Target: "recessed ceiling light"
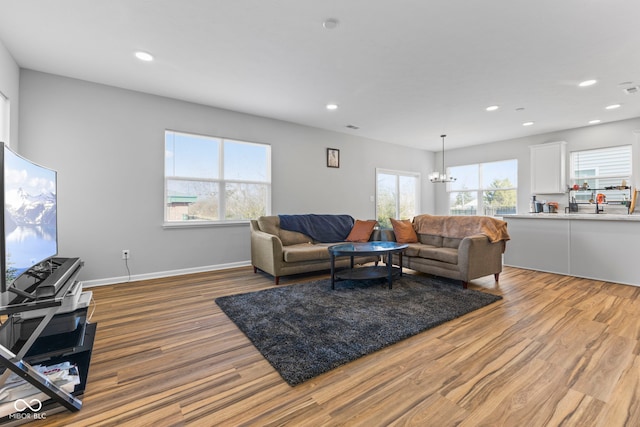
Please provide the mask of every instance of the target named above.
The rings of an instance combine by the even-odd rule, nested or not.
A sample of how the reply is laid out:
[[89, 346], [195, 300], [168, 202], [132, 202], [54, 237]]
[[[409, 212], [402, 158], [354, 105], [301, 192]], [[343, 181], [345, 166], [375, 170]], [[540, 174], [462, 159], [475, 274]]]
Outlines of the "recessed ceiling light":
[[329, 103], [331, 104], [327, 104], [326, 107], [327, 110], [334, 110], [338, 109], [338, 105], [334, 103]]
[[599, 119], [593, 119], [595, 120], [591, 120], [587, 123], [592, 124], [596, 124], [601, 122], [601, 120]]
[[500, 106], [494, 105], [488, 107], [487, 106], [486, 111], [494, 111], [500, 108], [498, 107]]
[[334, 29], [338, 26], [338, 20], [336, 19], [331, 18], [324, 21], [322, 25], [323, 25], [324, 28], [329, 30]]
[[586, 87], [594, 85], [596, 82], [597, 84], [597, 80], [593, 79], [589, 80], [586, 80], [581, 82], [578, 86], [581, 87]]
[[530, 126], [534, 124], [534, 122], [532, 121], [527, 121], [529, 122], [525, 122], [521, 125], [524, 126]]
[[135, 54], [136, 57], [140, 60], [148, 62], [153, 61], [154, 57], [150, 53], [142, 51], [137, 51]]
[[610, 110], [616, 109], [621, 107], [621, 105], [619, 104], [611, 104], [613, 105], [609, 105], [605, 107], [605, 109]]

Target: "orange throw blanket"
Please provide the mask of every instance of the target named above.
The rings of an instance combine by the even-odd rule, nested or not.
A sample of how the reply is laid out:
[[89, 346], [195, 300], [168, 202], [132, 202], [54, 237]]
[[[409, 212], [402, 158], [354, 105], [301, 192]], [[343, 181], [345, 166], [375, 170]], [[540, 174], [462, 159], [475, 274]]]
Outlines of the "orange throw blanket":
[[414, 217], [413, 222], [416, 233], [423, 234], [440, 235], [445, 237], [456, 238], [462, 238], [476, 234], [482, 234], [487, 236], [492, 243], [510, 240], [506, 222], [495, 218], [482, 216], [434, 216], [425, 214]]

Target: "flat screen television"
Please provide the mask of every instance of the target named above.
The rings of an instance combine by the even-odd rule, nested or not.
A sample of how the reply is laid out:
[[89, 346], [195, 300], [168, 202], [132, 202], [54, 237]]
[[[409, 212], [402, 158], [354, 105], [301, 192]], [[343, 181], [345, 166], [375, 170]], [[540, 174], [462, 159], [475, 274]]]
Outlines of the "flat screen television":
[[57, 172], [28, 160], [12, 151], [6, 144], [0, 142], [2, 149], [0, 163], [2, 170], [2, 183], [1, 202], [4, 206], [0, 219], [3, 225], [4, 235], [0, 243], [0, 261], [3, 272], [0, 288], [4, 300], [7, 291], [18, 278], [31, 268], [58, 254], [57, 233]]

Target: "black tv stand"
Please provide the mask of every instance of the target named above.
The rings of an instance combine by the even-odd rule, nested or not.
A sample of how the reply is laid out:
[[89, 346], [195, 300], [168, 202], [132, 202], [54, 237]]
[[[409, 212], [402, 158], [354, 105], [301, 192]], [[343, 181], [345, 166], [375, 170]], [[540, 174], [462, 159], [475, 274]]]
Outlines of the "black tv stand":
[[[50, 413], [57, 412], [61, 407], [73, 412], [81, 410], [82, 404], [81, 398], [85, 388], [97, 324], [87, 323], [87, 308], [85, 307], [65, 313], [58, 313], [65, 296], [77, 283], [76, 278], [82, 265], [78, 258], [58, 258], [53, 261], [57, 264], [49, 275], [42, 275], [42, 269], [29, 276], [36, 279], [33, 285], [15, 292], [16, 296], [7, 305], [0, 305], [0, 315], [6, 315], [7, 319], [0, 327], [0, 367], [6, 368], [0, 377], [1, 388], [12, 373], [25, 380], [46, 396], [40, 403], [40, 407], [25, 409], [24, 406], [16, 405], [16, 413], [9, 414], [3, 413], [0, 423], [14, 423], [34, 420], [46, 410]], [[49, 366], [67, 361], [77, 367], [80, 383], [70, 392], [64, 390], [31, 366], [38, 364]], [[45, 291], [37, 291], [44, 284]], [[40, 310], [27, 316], [29, 311]]]

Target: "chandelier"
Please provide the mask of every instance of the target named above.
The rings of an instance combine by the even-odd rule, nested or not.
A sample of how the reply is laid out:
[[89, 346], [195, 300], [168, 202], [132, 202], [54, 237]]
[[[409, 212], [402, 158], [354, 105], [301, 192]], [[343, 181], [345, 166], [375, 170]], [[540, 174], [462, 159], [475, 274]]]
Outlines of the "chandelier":
[[435, 171], [429, 175], [429, 180], [433, 183], [445, 183], [457, 181], [455, 177], [447, 176], [445, 166], [445, 155], [444, 142], [446, 135], [441, 135], [442, 141], [442, 167], [441, 172]]

